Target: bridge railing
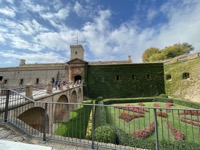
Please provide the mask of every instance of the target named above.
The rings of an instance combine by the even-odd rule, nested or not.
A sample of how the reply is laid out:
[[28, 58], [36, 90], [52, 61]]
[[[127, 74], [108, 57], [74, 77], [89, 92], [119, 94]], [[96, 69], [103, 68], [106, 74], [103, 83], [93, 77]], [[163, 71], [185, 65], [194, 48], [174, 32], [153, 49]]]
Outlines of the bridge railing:
[[[173, 103], [153, 103], [151, 107], [146, 107], [141, 103], [136, 105], [126, 104], [117, 104], [111, 105], [93, 104], [89, 101], [82, 103], [68, 103], [62, 102], [58, 103], [54, 102], [34, 102], [29, 98], [12, 91], [9, 92], [9, 98], [6, 97], [6, 101], [3, 106], [5, 108], [0, 110], [0, 117], [2, 117], [4, 122], [10, 123], [32, 136], [38, 137], [44, 140], [54, 140], [74, 143], [88, 146], [94, 149], [102, 148], [121, 149], [136, 149], [134, 148], [143, 149], [200, 149], [200, 109], [179, 108], [173, 107]], [[16, 97], [16, 101], [20, 101], [19, 105], [14, 105], [12, 96]]]

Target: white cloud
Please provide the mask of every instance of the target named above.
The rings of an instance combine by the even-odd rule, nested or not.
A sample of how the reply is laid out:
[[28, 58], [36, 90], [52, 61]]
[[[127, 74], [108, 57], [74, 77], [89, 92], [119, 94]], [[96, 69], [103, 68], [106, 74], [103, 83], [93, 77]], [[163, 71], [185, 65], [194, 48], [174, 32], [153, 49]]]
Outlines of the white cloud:
[[13, 48], [22, 49], [34, 51], [39, 51], [43, 49], [43, 48], [45, 48], [40, 45], [32, 42], [33, 43], [28, 42], [21, 38], [20, 37], [12, 36], [13, 37], [9, 39], [11, 39], [11, 45]]
[[147, 19], [148, 21], [152, 21], [156, 16], [158, 12], [157, 11], [153, 9], [149, 9], [147, 13]]
[[0, 8], [0, 13], [10, 17], [12, 18], [16, 16], [15, 11], [12, 9], [6, 6], [5, 8]]
[[50, 52], [48, 53], [44, 53], [38, 52], [40, 53], [19, 53], [12, 50], [6, 50], [4, 51], [0, 51], [0, 56], [1, 56], [10, 60], [19, 61], [19, 59], [25, 59], [26, 61], [26, 63], [49, 63], [64, 62], [65, 60], [65, 58], [61, 56], [57, 53]]
[[71, 7], [66, 7], [61, 9], [56, 13], [54, 14], [55, 16], [62, 20], [64, 20], [69, 16], [70, 8]]
[[22, 2], [22, 6], [25, 6], [23, 8], [30, 11], [37, 12], [42, 12], [49, 9], [47, 8], [49, 7], [45, 7], [43, 6], [38, 4], [34, 4], [32, 1], [28, 0], [23, 0]]

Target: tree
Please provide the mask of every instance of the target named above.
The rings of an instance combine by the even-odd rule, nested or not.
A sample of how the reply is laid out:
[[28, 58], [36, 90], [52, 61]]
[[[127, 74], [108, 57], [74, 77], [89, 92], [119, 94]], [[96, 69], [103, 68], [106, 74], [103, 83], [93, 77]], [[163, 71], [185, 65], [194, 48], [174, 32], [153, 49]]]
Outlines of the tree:
[[165, 47], [164, 49], [160, 50], [157, 48], [152, 47], [145, 50], [142, 56], [143, 63], [144, 62], [151, 62], [163, 60], [173, 58], [181, 55], [188, 54], [193, 50], [194, 50], [194, 47], [191, 45], [187, 43], [177, 43], [179, 44], [175, 44], [171, 46]]
[[161, 51], [165, 54], [166, 58], [167, 59], [172, 58], [185, 54], [189, 54], [194, 48], [193, 46], [187, 43], [184, 43], [180, 44], [175, 44], [172, 46], [167, 47]]
[[158, 53], [159, 51], [159, 49], [154, 47], [153, 47], [146, 49], [143, 54], [142, 57], [143, 62], [150, 62], [150, 57], [153, 55]]
[[148, 62], [153, 62], [158, 61], [165, 60], [165, 56], [166, 57], [164, 53], [160, 52], [160, 53], [155, 54], [150, 57], [149, 59], [150, 61]]

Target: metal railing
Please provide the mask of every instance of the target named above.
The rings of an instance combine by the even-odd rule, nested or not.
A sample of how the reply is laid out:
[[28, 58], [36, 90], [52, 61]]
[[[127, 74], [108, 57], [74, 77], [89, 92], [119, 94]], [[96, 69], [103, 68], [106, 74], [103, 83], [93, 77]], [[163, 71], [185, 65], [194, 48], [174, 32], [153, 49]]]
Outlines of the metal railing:
[[0, 110], [0, 116], [1, 122], [7, 122], [12, 124], [29, 135], [40, 138], [44, 140], [55, 140], [79, 144], [88, 146], [94, 149], [102, 148], [121, 149], [191, 149], [200, 149], [200, 109], [189, 109], [172, 107], [173, 103], [153, 103], [148, 105], [148, 107], [134, 104], [117, 104], [109, 105], [93, 104], [89, 101], [82, 103], [68, 103], [62, 102], [58, 103], [54, 102], [38, 102], [31, 100], [31, 99], [12, 90], [8, 90], [4, 96], [0, 96], [0, 101], [1, 105]]

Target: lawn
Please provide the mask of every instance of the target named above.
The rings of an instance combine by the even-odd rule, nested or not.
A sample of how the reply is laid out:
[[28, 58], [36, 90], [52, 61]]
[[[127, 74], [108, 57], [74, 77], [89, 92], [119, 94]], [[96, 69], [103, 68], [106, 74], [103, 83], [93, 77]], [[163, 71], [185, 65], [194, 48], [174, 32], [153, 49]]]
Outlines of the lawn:
[[[66, 137], [83, 138], [81, 139], [85, 138], [88, 122], [89, 117], [92, 106], [84, 105], [78, 105], [78, 109], [76, 110], [71, 110], [70, 113], [70, 120], [67, 122], [62, 123], [58, 124], [58, 126], [55, 132], [56, 135], [61, 135]], [[91, 104], [91, 103], [90, 99], [89, 101], [84, 101], [83, 104]]]
[[[173, 127], [177, 129], [182, 133], [184, 134], [184, 141], [195, 143], [199, 143], [200, 142], [200, 138], [198, 134], [200, 130], [200, 125], [198, 126], [194, 126], [180, 121], [180, 118], [185, 117], [183, 118], [188, 118], [194, 120], [198, 120], [200, 123], [200, 116], [184, 115], [180, 115], [178, 114], [182, 112], [182, 110], [172, 110], [168, 112], [164, 109], [163, 112], [166, 112], [168, 116], [167, 118], [162, 118], [164, 117], [157, 116], [158, 126], [158, 134], [159, 140], [160, 142], [164, 140], [170, 141], [174, 141], [174, 137], [166, 125], [165, 122], [169, 122]], [[146, 128], [150, 123], [154, 121], [154, 114], [153, 109], [148, 109], [149, 111], [144, 113], [144, 117], [134, 119], [129, 122], [128, 123], [123, 120], [119, 118], [121, 112], [125, 112], [129, 114], [137, 114], [137, 113], [113, 107], [113, 106], [118, 105], [122, 106], [123, 105], [128, 105], [126, 104], [114, 104], [112, 105], [104, 107], [106, 108], [107, 121], [110, 125], [121, 128], [123, 130], [127, 133], [131, 135], [132, 135], [134, 131], [137, 131]], [[146, 108], [147, 107], [154, 107], [154, 102], [146, 102], [148, 103], [144, 103]], [[161, 102], [157, 102], [158, 104], [161, 108], [165, 108], [165, 103]], [[173, 104], [175, 105], [170, 108], [185, 108], [184, 106]], [[155, 132], [153, 132], [150, 137], [147, 138], [150, 139], [154, 140], [155, 138]], [[138, 106], [138, 104], [136, 103], [132, 103], [132, 105]]]

